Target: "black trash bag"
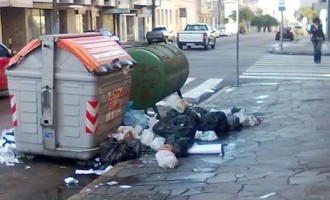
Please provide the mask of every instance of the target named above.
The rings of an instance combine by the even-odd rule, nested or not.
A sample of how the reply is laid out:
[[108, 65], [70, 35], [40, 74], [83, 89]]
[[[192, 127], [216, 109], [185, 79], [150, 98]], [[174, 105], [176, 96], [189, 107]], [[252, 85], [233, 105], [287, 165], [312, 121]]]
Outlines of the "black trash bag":
[[172, 109], [166, 112], [166, 117], [173, 118], [181, 114], [177, 111], [178, 110]]
[[241, 127], [240, 122], [238, 117], [234, 115], [229, 115], [228, 117], [227, 115], [227, 120], [230, 127], [230, 129], [231, 131], [240, 130]]
[[103, 165], [107, 166], [111, 165], [113, 166], [118, 163], [120, 162], [138, 158], [141, 156], [142, 148], [142, 144], [140, 140], [135, 138], [127, 138], [122, 140], [118, 142], [115, 138], [109, 138], [100, 144], [100, 161]]
[[208, 111], [205, 109], [201, 107], [190, 107], [186, 110], [185, 115], [186, 115], [191, 117], [195, 119], [197, 123], [199, 123], [202, 116], [204, 116]]
[[165, 138], [169, 137], [171, 135], [177, 135], [181, 137], [182, 137], [194, 138], [197, 130], [197, 125], [194, 119], [188, 116], [184, 115], [179, 115], [173, 118], [165, 117], [163, 118], [154, 125], [153, 128], [154, 133], [155, 133]]
[[226, 114], [224, 112], [218, 111], [219, 112], [215, 112], [218, 116], [219, 118], [217, 126], [215, 130], [216, 133], [219, 138], [223, 135], [225, 135], [229, 132], [230, 128], [230, 126], [228, 122]]
[[216, 135], [219, 137], [230, 130], [230, 127], [228, 123], [227, 118], [225, 113], [221, 111], [216, 111], [218, 112], [209, 112], [202, 116], [199, 124], [198, 125], [198, 130], [201, 131], [215, 131]]
[[241, 108], [233, 107], [231, 110], [232, 115], [233, 114], [238, 112], [242, 109]]
[[165, 144], [168, 144], [174, 147], [173, 149], [173, 153], [177, 156], [175, 157], [182, 157], [187, 155], [187, 151], [193, 144], [195, 139], [186, 137], [181, 137], [178, 135], [172, 135], [168, 137], [167, 137], [165, 141]]

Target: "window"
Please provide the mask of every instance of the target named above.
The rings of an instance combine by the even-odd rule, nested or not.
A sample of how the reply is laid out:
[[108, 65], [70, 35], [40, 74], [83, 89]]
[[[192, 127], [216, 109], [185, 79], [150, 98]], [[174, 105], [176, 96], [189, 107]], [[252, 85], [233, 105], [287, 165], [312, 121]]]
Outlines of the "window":
[[32, 38], [38, 38], [42, 35], [46, 34], [46, 30], [45, 15], [44, 10], [40, 9], [30, 9], [29, 16], [29, 22], [31, 29], [31, 34]]

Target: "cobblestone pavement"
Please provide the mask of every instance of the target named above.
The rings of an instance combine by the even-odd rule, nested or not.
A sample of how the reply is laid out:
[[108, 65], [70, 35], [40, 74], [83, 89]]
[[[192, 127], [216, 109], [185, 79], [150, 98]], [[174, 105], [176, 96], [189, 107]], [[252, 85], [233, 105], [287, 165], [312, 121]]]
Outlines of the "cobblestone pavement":
[[[330, 199], [330, 161], [328, 156], [330, 152], [329, 120], [330, 114], [330, 93], [326, 92], [330, 90], [330, 82], [324, 81], [286, 81], [282, 82], [257, 83], [230, 88], [225, 88], [206, 102], [203, 107], [210, 109], [230, 108], [234, 106], [246, 109], [246, 113], [258, 116], [262, 119], [262, 124], [251, 127], [245, 127], [239, 131], [231, 133], [230, 137], [223, 139], [222, 143], [226, 144], [224, 156], [214, 155], [202, 155], [179, 158], [179, 166], [174, 169], [165, 169], [159, 168], [153, 154], [148, 154], [137, 160], [118, 164], [112, 171], [98, 179], [82, 190], [80, 194], [73, 196], [71, 199], [164, 199], [187, 199], [191, 200], [208, 199], [222, 199], [229, 200], [234, 199], [303, 200], [312, 200]], [[118, 181], [119, 185], [107, 186], [108, 181]], [[130, 188], [120, 188], [119, 184], [133, 186]]]
[[[225, 152], [224, 156], [214, 155], [192, 155], [179, 159], [179, 166], [173, 169], [163, 169], [158, 166], [153, 153], [146, 154], [137, 160], [120, 163], [109, 172], [101, 176], [70, 199], [99, 200], [118, 200], [125, 199], [144, 200], [148, 199], [155, 200], [199, 200], [203, 199], [216, 200], [255, 200], [259, 199], [276, 200], [326, 200], [330, 199], [330, 138], [329, 132], [330, 128], [329, 120], [330, 116], [330, 81], [275, 81], [257, 82], [237, 87], [228, 87], [224, 88], [205, 102], [201, 106], [208, 109], [217, 109], [230, 108], [234, 106], [245, 109], [247, 114], [252, 114], [257, 116], [262, 120], [261, 124], [251, 127], [244, 127], [240, 131], [232, 132], [228, 138], [224, 138], [220, 141], [225, 145]], [[118, 185], [107, 185], [111, 181], [117, 181]], [[119, 186], [132, 186], [127, 188]]]

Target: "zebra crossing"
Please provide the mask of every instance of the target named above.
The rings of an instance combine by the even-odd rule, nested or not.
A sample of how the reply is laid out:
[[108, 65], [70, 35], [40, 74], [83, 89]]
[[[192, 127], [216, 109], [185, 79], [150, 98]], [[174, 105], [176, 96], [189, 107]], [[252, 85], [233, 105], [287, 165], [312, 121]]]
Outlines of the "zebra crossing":
[[[219, 78], [209, 78], [197, 86], [186, 91], [182, 94], [183, 98], [188, 102], [192, 104], [197, 104], [201, 102], [203, 100], [207, 98], [217, 91], [222, 88], [221, 82], [222, 84], [223, 79]], [[188, 77], [183, 87], [184, 88], [192, 82], [196, 80], [196, 78], [190, 77]], [[167, 98], [164, 99], [164, 100], [157, 103], [156, 105], [159, 106], [164, 106], [166, 103]]]
[[259, 60], [254, 64], [248, 68], [245, 72], [240, 75], [240, 79], [262, 79], [285, 80], [330, 80], [330, 57], [326, 56], [322, 56], [322, 64], [315, 64], [313, 61], [313, 56], [309, 55], [286, 55], [268, 54]]

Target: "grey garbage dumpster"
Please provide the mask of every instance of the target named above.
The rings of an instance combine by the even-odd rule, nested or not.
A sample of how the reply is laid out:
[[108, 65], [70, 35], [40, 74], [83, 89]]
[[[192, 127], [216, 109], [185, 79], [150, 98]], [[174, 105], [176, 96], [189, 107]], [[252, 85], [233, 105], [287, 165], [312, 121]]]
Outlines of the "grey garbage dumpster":
[[85, 34], [72, 34], [46, 35], [29, 43], [12, 58], [6, 71], [10, 96], [17, 149], [20, 153], [45, 155], [87, 160], [99, 152], [99, 144], [107, 138], [109, 134], [116, 132], [121, 123], [130, 94], [131, 82], [130, 68], [135, 61], [116, 42], [97, 33], [87, 33]]

